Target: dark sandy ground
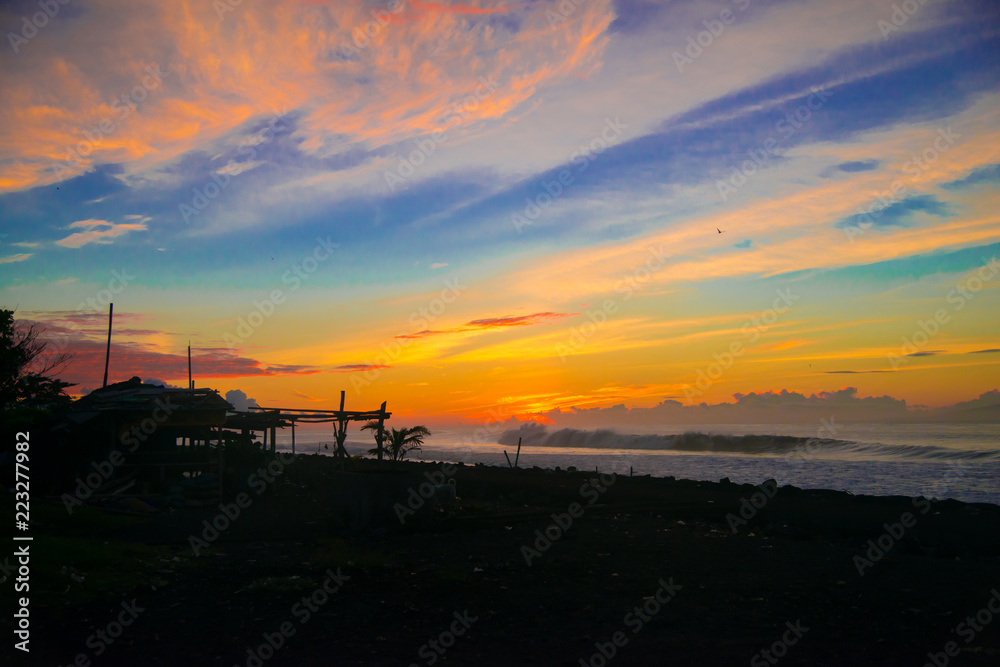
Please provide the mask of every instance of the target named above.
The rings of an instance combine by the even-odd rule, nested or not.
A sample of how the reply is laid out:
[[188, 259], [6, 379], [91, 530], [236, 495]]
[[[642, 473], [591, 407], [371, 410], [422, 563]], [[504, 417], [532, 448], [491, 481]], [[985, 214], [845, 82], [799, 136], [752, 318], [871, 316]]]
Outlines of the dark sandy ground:
[[[1000, 665], [1000, 612], [1000, 558], [1000, 507], [897, 497], [869, 497], [783, 487], [770, 497], [759, 487], [642, 477], [599, 478], [594, 474], [463, 466], [454, 474], [460, 500], [436, 511], [431, 528], [344, 532], [331, 517], [333, 460], [307, 457], [290, 467], [279, 490], [256, 497], [220, 538], [195, 556], [188, 538], [219, 512], [217, 506], [112, 522], [79, 510], [70, 518], [58, 502], [43, 511], [41, 498], [32, 505], [43, 519], [34, 527], [31, 655], [17, 652], [13, 664], [48, 665], [277, 665], [747, 665]], [[9, 639], [13, 602], [6, 602], [3, 625]], [[412, 463], [407, 471], [438, 471], [436, 465]]]

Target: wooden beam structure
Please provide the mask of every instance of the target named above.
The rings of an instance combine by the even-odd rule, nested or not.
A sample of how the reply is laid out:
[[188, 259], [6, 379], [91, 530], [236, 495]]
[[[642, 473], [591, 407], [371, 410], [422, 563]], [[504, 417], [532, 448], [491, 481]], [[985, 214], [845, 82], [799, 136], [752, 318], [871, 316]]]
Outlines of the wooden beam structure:
[[268, 407], [270, 406], [250, 406], [248, 413], [237, 413], [250, 422], [239, 424], [245, 434], [249, 431], [263, 431], [263, 447], [274, 453], [276, 446], [276, 428], [283, 428], [290, 424], [292, 428], [292, 452], [295, 453], [295, 423], [332, 423], [335, 442], [334, 455], [343, 462], [349, 456], [344, 446], [346, 440], [348, 423], [352, 421], [378, 422], [377, 439], [380, 461], [383, 457], [384, 423], [392, 414], [386, 411], [387, 402], [383, 402], [378, 410], [359, 411], [355, 410], [345, 410], [346, 392], [341, 390], [340, 410], [330, 410]]

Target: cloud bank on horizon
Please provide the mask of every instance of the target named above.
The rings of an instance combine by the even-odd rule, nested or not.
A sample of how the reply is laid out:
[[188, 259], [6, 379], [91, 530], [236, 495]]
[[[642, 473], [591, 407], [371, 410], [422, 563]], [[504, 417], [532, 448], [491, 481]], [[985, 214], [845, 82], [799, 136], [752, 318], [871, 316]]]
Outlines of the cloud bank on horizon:
[[101, 382], [107, 303], [116, 303], [112, 374], [186, 382], [185, 344], [192, 339], [200, 385], [244, 390], [264, 402], [331, 401], [345, 388], [360, 405], [389, 400], [396, 414], [475, 418], [496, 405], [520, 414], [613, 406], [650, 407], [670, 399], [693, 405], [763, 392], [833, 393], [830, 380], [847, 373], [860, 393], [943, 407], [996, 389], [996, 336], [1000, 235], [1000, 10], [994, 2], [899, 4], [891, 0], [671, 2], [612, 0], [418, 2], [414, 0], [242, 2], [79, 0], [36, 22], [34, 1], [7, 2], [1, 10], [0, 89], [0, 283], [4, 305], [43, 325], [64, 348], [77, 352], [66, 378], [88, 388]]

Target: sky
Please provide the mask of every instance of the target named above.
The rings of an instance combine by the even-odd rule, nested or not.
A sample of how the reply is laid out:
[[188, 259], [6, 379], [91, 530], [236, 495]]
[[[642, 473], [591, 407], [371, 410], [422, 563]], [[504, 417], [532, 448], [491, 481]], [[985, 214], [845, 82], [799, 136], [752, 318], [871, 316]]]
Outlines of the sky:
[[995, 2], [562, 0], [558, 1], [277, 0], [153, 1], [4, 2], [0, 17], [0, 305], [44, 329], [53, 349], [75, 355], [62, 375], [81, 394], [102, 384], [109, 303], [115, 303], [109, 383], [136, 375], [185, 386], [190, 342], [195, 386], [242, 392], [267, 407], [335, 409], [344, 390], [348, 409], [375, 410], [383, 400], [398, 420], [430, 423], [577, 410], [731, 403], [749, 395], [880, 398], [888, 405], [941, 407], [988, 396], [1000, 385], [1000, 8]]

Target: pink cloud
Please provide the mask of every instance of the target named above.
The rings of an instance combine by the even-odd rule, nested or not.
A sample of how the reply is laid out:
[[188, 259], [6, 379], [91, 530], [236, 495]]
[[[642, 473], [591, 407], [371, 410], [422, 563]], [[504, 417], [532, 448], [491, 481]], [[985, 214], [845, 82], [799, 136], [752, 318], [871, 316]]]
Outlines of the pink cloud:
[[388, 365], [378, 364], [348, 364], [335, 367], [333, 372], [344, 373], [363, 372], [365, 371], [392, 368]]
[[423, 330], [415, 333], [394, 336], [398, 339], [417, 339], [435, 335], [458, 333], [470, 331], [518, 326], [528, 326], [549, 323], [559, 319], [578, 315], [580, 313], [565, 313], [542, 312], [534, 314], [521, 316], [511, 316], [479, 319], [471, 321], [461, 327], [445, 330]]
[[[187, 380], [187, 355], [158, 352], [141, 343], [112, 341], [108, 382], [115, 382], [135, 376]], [[266, 364], [251, 358], [234, 355], [224, 347], [200, 352], [191, 358], [195, 380], [198, 385], [200, 379], [238, 378], [243, 377], [317, 374], [319, 369], [302, 365]], [[76, 338], [70, 340], [64, 350], [72, 355], [72, 359], [60, 375], [61, 379], [82, 386], [100, 386], [103, 381], [105, 357], [105, 341]]]
[[[212, 3], [104, 2], [88, 6], [88, 11], [59, 19], [64, 31], [41, 31], [33, 48], [19, 55], [19, 68], [6, 73], [0, 112], [9, 121], [0, 128], [0, 191], [17, 191], [85, 173], [99, 164], [122, 164], [126, 184], [173, 178], [171, 168], [183, 154], [225, 141], [235, 147], [244, 139], [239, 132], [248, 122], [281, 112], [296, 113], [300, 150], [323, 157], [355, 147], [370, 150], [447, 129], [502, 118], [534, 95], [538, 89], [599, 66], [614, 13], [611, 0], [595, 0], [578, 6], [568, 20], [554, 27], [545, 19], [550, 3], [519, 5], [522, 20], [515, 35], [502, 25], [485, 31], [470, 28], [470, 17], [508, 12], [513, 8], [482, 3], [413, 2], [359, 47], [354, 32], [371, 24], [373, 4], [364, 0], [338, 0], [323, 7], [314, 2], [243, 3], [221, 19]], [[131, 229], [97, 220], [102, 223], [62, 242], [73, 247], [108, 240]], [[498, 82], [494, 90], [456, 117], [454, 106], [482, 88], [481, 79]], [[134, 109], [121, 104], [122, 91], [146, 90]], [[93, 48], [91, 36], [98, 33], [108, 48]], [[355, 49], [347, 60], [330, 57], [347, 49]]]
[[565, 313], [543, 312], [530, 315], [511, 317], [490, 318], [471, 321], [465, 325], [470, 328], [494, 328], [516, 326], [524, 326], [548, 323], [557, 319], [578, 315], [578, 313]]
[[457, 14], [485, 14], [509, 12], [511, 8], [502, 7], [490, 8], [483, 8], [460, 4], [428, 3], [419, 2], [418, 0], [408, 0], [411, 5], [415, 8], [427, 11]]

